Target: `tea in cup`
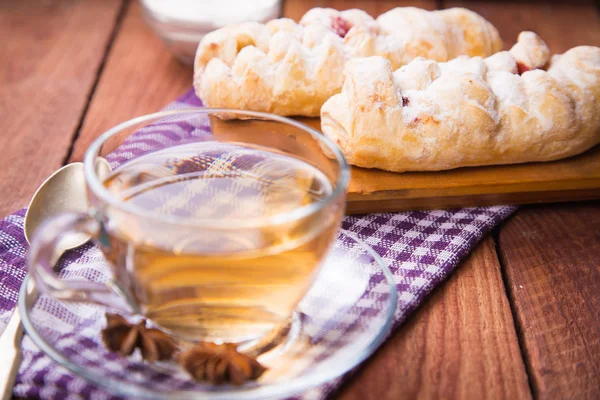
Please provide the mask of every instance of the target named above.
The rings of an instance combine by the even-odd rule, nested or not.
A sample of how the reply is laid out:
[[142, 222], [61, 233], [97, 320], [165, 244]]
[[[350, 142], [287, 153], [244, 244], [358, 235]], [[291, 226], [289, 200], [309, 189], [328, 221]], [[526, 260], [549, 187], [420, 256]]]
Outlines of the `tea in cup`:
[[[66, 300], [94, 302], [142, 315], [170, 334], [183, 339], [239, 343], [263, 338], [288, 323], [297, 305], [311, 286], [341, 224], [349, 175], [349, 169], [340, 150], [320, 133], [291, 119], [256, 112], [212, 109], [185, 109], [154, 114], [123, 123], [100, 136], [87, 151], [84, 164], [90, 207], [87, 213], [60, 216], [48, 222], [33, 240], [28, 268], [41, 292]], [[50, 257], [61, 238], [72, 233], [89, 233], [111, 266], [112, 278], [107, 284], [58, 279], [54, 272]], [[96, 157], [104, 157], [116, 167], [108, 177], [100, 179], [95, 163]]]

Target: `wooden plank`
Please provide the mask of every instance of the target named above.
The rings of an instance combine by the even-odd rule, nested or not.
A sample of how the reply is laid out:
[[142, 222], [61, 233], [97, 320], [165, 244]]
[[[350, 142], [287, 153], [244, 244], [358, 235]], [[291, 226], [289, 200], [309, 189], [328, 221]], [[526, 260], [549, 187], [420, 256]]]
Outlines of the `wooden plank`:
[[524, 366], [517, 341], [511, 312], [505, 293], [492, 238], [488, 236], [458, 269], [415, 313], [399, 331], [367, 362], [365, 367], [343, 388], [340, 396], [342, 400], [361, 399], [467, 399], [526, 399], [531, 397]]
[[0, 3], [0, 86], [0, 119], [2, 123], [2, 133], [0, 137], [0, 194], [0, 216], [4, 216], [26, 205], [34, 191], [43, 180], [62, 164], [68, 152], [74, 135], [94, 83], [121, 8], [121, 0], [93, 1], [42, 1], [27, 0], [23, 1], [5, 1]]
[[81, 160], [86, 149], [95, 138], [111, 127], [134, 117], [158, 111], [192, 86], [193, 67], [181, 63], [171, 54], [160, 40], [145, 23], [139, 1], [131, 2], [123, 21], [119, 34], [109, 55], [95, 94], [92, 100], [80, 134], [76, 141], [71, 161]]
[[504, 226], [499, 235], [500, 253], [507, 280], [507, 284], [521, 335], [535, 398], [546, 399], [566, 398], [575, 399], [600, 399], [600, 295], [600, 203], [594, 203], [564, 204], [540, 207], [527, 207], [517, 214]]
[[546, 191], [541, 193], [535, 192], [521, 192], [501, 194], [489, 194], [441, 197], [441, 196], [403, 199], [400, 204], [397, 199], [387, 200], [368, 200], [364, 201], [349, 199], [347, 203], [346, 211], [347, 215], [368, 213], [375, 209], [379, 212], [394, 212], [400, 209], [421, 210], [465, 207], [470, 206], [489, 206], [501, 204], [537, 204], [563, 202], [567, 196], [570, 200], [575, 200], [579, 201], [596, 199], [600, 197], [597, 189], [586, 190], [572, 190], [568, 192], [568, 196], [565, 191]]

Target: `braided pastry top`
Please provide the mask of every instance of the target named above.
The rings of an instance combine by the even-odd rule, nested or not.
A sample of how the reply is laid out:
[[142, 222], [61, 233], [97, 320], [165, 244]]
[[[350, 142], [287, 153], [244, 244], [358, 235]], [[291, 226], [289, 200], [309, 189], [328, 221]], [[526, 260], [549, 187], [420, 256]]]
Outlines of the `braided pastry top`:
[[508, 52], [501, 52], [485, 59], [462, 57], [443, 63], [419, 58], [393, 72], [389, 61], [379, 56], [352, 60], [346, 65], [345, 80], [342, 92], [330, 98], [321, 109], [322, 132], [340, 145], [351, 163], [357, 166], [395, 171], [441, 170], [467, 166], [555, 160], [583, 152], [600, 142], [600, 48], [587, 46], [577, 47], [550, 59], [549, 50], [543, 41], [531, 31], [519, 34], [518, 43]]
[[199, 44], [195, 61], [194, 86], [198, 95], [206, 105], [213, 107], [240, 108], [286, 115], [318, 116], [320, 108], [327, 99], [341, 90], [344, 66], [347, 60], [356, 57], [379, 55], [389, 60], [393, 68], [399, 67], [420, 56], [439, 61], [446, 61], [460, 55], [487, 56], [499, 51], [502, 46], [497, 30], [478, 14], [460, 7], [439, 11], [428, 11], [411, 7], [395, 8], [375, 19], [360, 10], [337, 11], [332, 9], [315, 8], [306, 13], [298, 24], [287, 18], [277, 19], [264, 24], [250, 22], [228, 26], [207, 34]]

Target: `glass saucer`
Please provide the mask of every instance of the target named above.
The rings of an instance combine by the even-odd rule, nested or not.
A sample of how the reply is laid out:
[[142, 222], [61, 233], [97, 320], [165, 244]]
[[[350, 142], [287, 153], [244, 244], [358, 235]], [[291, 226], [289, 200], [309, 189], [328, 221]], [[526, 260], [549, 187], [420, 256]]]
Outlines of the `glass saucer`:
[[341, 230], [315, 283], [298, 307], [286, 335], [277, 346], [262, 354], [258, 360], [269, 369], [257, 381], [240, 386], [221, 385], [217, 386], [195, 382], [175, 363], [145, 363], [136, 351], [131, 357], [123, 358], [106, 350], [100, 338], [100, 333], [105, 324], [105, 307], [89, 305], [86, 313], [70, 314], [69, 323], [74, 327], [67, 333], [57, 334], [52, 325], [57, 322], [48, 316], [59, 304], [58, 300], [43, 296], [33, 304], [27, 304], [25, 293], [29, 277], [23, 284], [19, 298], [19, 306], [24, 327], [34, 343], [51, 358], [74, 373], [117, 395], [158, 399], [258, 399], [293, 395], [341, 376], [365, 359], [381, 344], [391, 329], [396, 302], [396, 290], [392, 275], [375, 251], [350, 232]]

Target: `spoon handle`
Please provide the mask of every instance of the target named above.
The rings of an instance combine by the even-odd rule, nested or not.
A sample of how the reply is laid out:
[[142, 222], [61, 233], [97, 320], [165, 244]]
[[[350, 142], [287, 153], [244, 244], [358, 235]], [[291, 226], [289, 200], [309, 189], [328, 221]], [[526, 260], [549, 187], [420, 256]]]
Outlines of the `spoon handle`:
[[[2, 363], [0, 363], [0, 400], [8, 400], [12, 399], [14, 383], [22, 360], [21, 341], [24, 333], [20, 313], [18, 305], [13, 312], [6, 327], [0, 336], [0, 354], [2, 354]], [[26, 304], [31, 304], [37, 299], [38, 295], [34, 283], [32, 279], [28, 279], [28, 283], [25, 292]], [[54, 259], [57, 261], [61, 253], [58, 253]]]
[[8, 400], [12, 398], [14, 382], [22, 359], [21, 346], [21, 340], [23, 335], [23, 331], [20, 314], [17, 307], [13, 313], [5, 329], [0, 337], [0, 354], [2, 354], [2, 363], [0, 363], [0, 400]]

